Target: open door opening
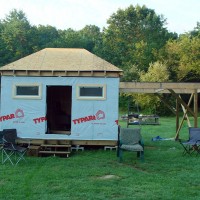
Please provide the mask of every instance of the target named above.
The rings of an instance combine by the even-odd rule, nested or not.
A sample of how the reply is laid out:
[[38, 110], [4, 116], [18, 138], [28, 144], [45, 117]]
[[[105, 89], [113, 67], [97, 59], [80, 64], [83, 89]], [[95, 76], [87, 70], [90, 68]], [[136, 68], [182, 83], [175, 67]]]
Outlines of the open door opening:
[[72, 86], [47, 86], [46, 91], [47, 89], [47, 94], [46, 98], [47, 108], [46, 112], [47, 122], [47, 133], [50, 134], [70, 134], [71, 132], [71, 118], [72, 98]]

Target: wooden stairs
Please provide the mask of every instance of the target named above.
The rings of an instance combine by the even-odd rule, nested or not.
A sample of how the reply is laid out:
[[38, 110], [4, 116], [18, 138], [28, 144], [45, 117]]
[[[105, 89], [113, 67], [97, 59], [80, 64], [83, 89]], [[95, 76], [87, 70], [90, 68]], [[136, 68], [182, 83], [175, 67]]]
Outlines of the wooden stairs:
[[44, 142], [42, 144], [38, 145], [30, 145], [29, 148], [28, 154], [34, 156], [45, 156], [50, 155], [64, 157], [69, 157], [71, 152], [71, 141], [53, 140], [44, 140]]

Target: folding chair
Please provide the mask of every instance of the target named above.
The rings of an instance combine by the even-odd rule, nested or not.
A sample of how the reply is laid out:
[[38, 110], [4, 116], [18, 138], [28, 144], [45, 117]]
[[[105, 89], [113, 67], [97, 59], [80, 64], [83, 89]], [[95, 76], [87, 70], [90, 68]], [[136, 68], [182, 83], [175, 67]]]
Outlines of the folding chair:
[[2, 151], [3, 145], [3, 131], [0, 131], [0, 151]]
[[142, 140], [142, 135], [141, 137], [140, 129], [139, 128], [135, 129], [129, 128], [120, 128], [118, 146], [117, 157], [119, 157], [119, 160], [121, 163], [122, 159], [122, 154], [123, 150], [135, 152], [137, 152], [137, 157], [140, 158], [141, 161], [144, 161], [144, 144]]
[[194, 152], [200, 153], [200, 128], [198, 128], [190, 127], [189, 130], [189, 138], [188, 140], [183, 142], [180, 139], [180, 143], [184, 149], [183, 154], [184, 155], [188, 154], [190, 155]]
[[4, 129], [3, 132], [3, 139], [2, 156], [2, 164], [3, 164], [7, 161], [9, 161], [12, 165], [16, 165], [22, 160], [26, 161], [25, 160], [24, 156], [27, 150], [27, 148], [23, 147], [20, 146], [15, 143], [15, 141], [17, 138], [17, 130], [15, 129]]

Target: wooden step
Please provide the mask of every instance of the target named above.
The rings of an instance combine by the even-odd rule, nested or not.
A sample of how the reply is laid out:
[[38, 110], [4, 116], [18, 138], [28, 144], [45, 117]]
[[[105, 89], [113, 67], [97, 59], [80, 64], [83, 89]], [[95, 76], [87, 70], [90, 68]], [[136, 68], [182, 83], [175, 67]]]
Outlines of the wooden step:
[[40, 155], [48, 154], [49, 155], [61, 155], [59, 156], [63, 155], [67, 155], [65, 156], [69, 157], [69, 155], [71, 152], [71, 144], [57, 144], [47, 143], [43, 143], [45, 144], [41, 144], [41, 148], [39, 152]]
[[39, 151], [39, 153], [44, 154], [69, 154], [72, 152], [60, 151], [47, 151], [41, 150], [43, 151]]
[[71, 147], [71, 145], [55, 144], [42, 144], [41, 147], [59, 147], [63, 148], [67, 147]]
[[41, 155], [46, 155], [44, 154], [49, 155], [54, 155], [52, 156], [61, 155], [59, 156], [63, 155], [62, 156], [64, 155], [68, 158], [71, 152], [65, 151], [46, 151], [43, 150], [39, 151], [40, 156]]

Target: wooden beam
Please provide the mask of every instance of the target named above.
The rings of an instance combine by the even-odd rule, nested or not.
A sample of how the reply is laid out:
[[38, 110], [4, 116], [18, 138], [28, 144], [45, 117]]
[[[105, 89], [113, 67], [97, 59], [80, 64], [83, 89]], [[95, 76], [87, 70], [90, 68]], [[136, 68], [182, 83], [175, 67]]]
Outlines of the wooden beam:
[[121, 73], [120, 73], [116, 71], [80, 71], [76, 71], [56, 70], [18, 70], [0, 70], [1, 75], [4, 76], [30, 76], [28, 77], [34, 76], [49, 77], [47, 76], [64, 77], [78, 77], [76, 76], [83, 77], [92, 77], [90, 76], [99, 77], [112, 77], [117, 78], [121, 76]]
[[177, 89], [188, 89], [192, 90], [196, 89], [200, 89], [200, 83], [185, 83], [180, 82], [178, 83], [172, 82], [168, 83], [164, 82], [120, 82], [120, 88], [128, 88], [145, 89]]
[[72, 145], [78, 145], [89, 146], [91, 145], [94, 146], [92, 145], [97, 146], [115, 146], [117, 145], [117, 141], [105, 140], [72, 140]]
[[183, 121], [186, 117], [187, 121], [188, 127], [191, 127], [191, 124], [189, 118], [187, 114], [187, 111], [181, 103], [181, 106], [184, 114]]
[[40, 145], [44, 144], [47, 140], [49, 145], [50, 144], [52, 143], [55, 144], [69, 144], [76, 145], [91, 146], [89, 145], [94, 146], [116, 146], [117, 144], [117, 140], [77, 140], [53, 139], [43, 139], [25, 138], [18, 138], [16, 142], [20, 144], [25, 144]]
[[[183, 107], [182, 106], [184, 113], [184, 114], [179, 126], [177, 126], [175, 139], [177, 140], [179, 137], [179, 133], [181, 129], [185, 118], [187, 114], [187, 110]], [[193, 98], [194, 94], [191, 94], [190, 98], [187, 105], [190, 106], [191, 103]], [[190, 128], [190, 121], [188, 124]], [[178, 102], [177, 103], [179, 106]]]
[[185, 108], [186, 109], [194, 116], [194, 113], [188, 105], [180, 98], [178, 94], [177, 94], [171, 89], [169, 89], [169, 90], [173, 96], [177, 99], [178, 103], [182, 104]]
[[[158, 93], [163, 94], [168, 94], [170, 93], [168, 89], [161, 89], [151, 88], [153, 89], [147, 88], [119, 88], [119, 92], [122, 93], [136, 93], [151, 94], [155, 94], [157, 93], [160, 94]], [[194, 90], [192, 89], [174, 89], [175, 93], [182, 94], [189, 94], [193, 93]]]
[[169, 101], [160, 95], [156, 93], [155, 95], [158, 96], [163, 103], [176, 115], [176, 109], [172, 106], [171, 106]]
[[179, 125], [179, 104], [176, 98], [176, 133], [178, 131]]
[[194, 95], [194, 127], [198, 127], [198, 96], [197, 91], [195, 88]]

